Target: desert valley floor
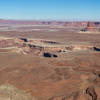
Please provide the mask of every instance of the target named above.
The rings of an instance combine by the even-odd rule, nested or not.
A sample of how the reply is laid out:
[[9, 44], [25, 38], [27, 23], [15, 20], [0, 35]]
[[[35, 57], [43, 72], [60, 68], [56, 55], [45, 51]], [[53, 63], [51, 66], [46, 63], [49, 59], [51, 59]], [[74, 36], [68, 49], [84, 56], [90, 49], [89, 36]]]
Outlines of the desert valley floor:
[[6, 24], [8, 25], [0, 25], [0, 100], [100, 100], [100, 33], [93, 32], [91, 33], [85, 32], [81, 33], [80, 30], [84, 27], [69, 27], [61, 25], [10, 25]]

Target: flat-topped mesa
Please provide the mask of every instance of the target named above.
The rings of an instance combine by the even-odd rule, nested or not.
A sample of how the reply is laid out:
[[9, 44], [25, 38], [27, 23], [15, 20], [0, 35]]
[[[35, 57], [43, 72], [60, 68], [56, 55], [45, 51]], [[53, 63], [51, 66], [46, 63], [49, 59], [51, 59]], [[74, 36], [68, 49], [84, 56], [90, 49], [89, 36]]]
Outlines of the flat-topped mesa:
[[88, 50], [93, 49], [93, 45], [66, 45], [62, 43], [57, 42], [48, 40], [36, 39], [37, 40], [31, 39], [27, 39], [27, 42], [21, 39], [17, 39], [15, 40], [18, 46], [21, 47], [27, 47], [31, 49], [37, 49], [45, 51], [61, 52], [71, 51], [80, 50]]
[[52, 45], [56, 45], [59, 44], [57, 45], [61, 44], [61, 43], [54, 41], [50, 40], [38, 39], [31, 39], [27, 41], [31, 43], [42, 44]]
[[24, 46], [22, 47], [29, 47], [29, 48], [34, 50], [35, 49], [36, 50], [37, 49], [45, 51], [59, 52], [73, 51], [82, 50], [93, 50], [93, 46], [89, 45], [59, 45], [55, 46], [57, 45], [54, 46], [50, 45], [52, 46], [48, 45], [41, 45], [41, 46], [33, 44], [23, 44]]
[[72, 51], [85, 50], [93, 50], [97, 51], [99, 49], [95, 47], [98, 47], [93, 45], [87, 44], [74, 44], [66, 45], [65, 43], [61, 43], [50, 40], [36, 39], [19, 38], [17, 38], [15, 39], [4, 39], [0, 40], [0, 48], [4, 48], [8, 49], [6, 48], [11, 47], [10, 49], [11, 49], [16, 52], [19, 51], [19, 52], [23, 52], [23, 54], [30, 54], [39, 53], [43, 52], [42, 53], [46, 51], [46, 52], [59, 53], [63, 53], [68, 51]]
[[66, 45], [62, 43], [54, 42], [56, 41], [44, 40], [37, 40], [39, 39], [35, 40], [29, 40], [27, 39], [28, 42], [23, 42], [23, 41], [18, 44], [23, 47], [28, 47], [32, 49], [40, 49], [46, 51], [62, 52], [70, 51], [81, 50], [86, 50], [91, 49], [94, 47], [91, 45]]
[[58, 46], [51, 47], [53, 46], [49, 47], [51, 46], [44, 47], [44, 50], [49, 51], [62, 52], [71, 51], [84, 50], [93, 50], [93, 46], [89, 45], [61, 45], [63, 46], [60, 45]]
[[100, 32], [100, 22], [88, 22], [87, 25], [88, 26], [80, 31], [84, 32]]

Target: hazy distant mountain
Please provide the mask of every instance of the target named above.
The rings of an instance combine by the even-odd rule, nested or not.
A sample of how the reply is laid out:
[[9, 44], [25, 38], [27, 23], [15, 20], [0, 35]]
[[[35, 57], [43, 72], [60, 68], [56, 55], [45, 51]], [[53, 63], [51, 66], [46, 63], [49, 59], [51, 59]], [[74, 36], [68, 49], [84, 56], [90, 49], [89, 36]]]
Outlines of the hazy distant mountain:
[[87, 22], [89, 21], [85, 22], [87, 21], [81, 21], [83, 22], [79, 21], [81, 22], [77, 21], [73, 22], [69, 21], [70, 22], [64, 21], [42, 21], [28, 20], [10, 20], [0, 19], [0, 24], [3, 25], [8, 24], [15, 25], [20, 24], [24, 25], [22, 24], [27, 25], [62, 25], [66, 27], [87, 27], [89, 24], [89, 28], [92, 24], [93, 27], [100, 27], [100, 22]]

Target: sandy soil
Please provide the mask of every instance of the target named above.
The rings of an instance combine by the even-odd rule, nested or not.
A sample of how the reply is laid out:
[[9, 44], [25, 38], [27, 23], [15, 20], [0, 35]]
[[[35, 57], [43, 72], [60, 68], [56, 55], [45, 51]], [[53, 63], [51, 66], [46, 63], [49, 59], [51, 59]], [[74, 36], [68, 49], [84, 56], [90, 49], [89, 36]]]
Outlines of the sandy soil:
[[[100, 52], [86, 50], [72, 51], [66, 53], [58, 54], [60, 55], [56, 58], [46, 58], [42, 56], [30, 55], [25, 55], [14, 53], [9, 52], [9, 51], [10, 50], [6, 51], [1, 50], [0, 53], [0, 100], [52, 100], [99, 100], [100, 98], [100, 93], [99, 95], [100, 87]], [[53, 32], [49, 32], [41, 31], [43, 32], [31, 31], [26, 32], [12, 31], [2, 31], [0, 32], [0, 36], [9, 37], [23, 37], [37, 39], [44, 39], [55, 40], [59, 42], [63, 42], [66, 44], [84, 44], [90, 43], [94, 44], [96, 43], [100, 43], [100, 35], [98, 34], [91, 34], [93, 35], [87, 34], [80, 34], [76, 31], [67, 31], [66, 29], [63, 31]], [[17, 94], [19, 97], [18, 99], [16, 96]], [[9, 95], [9, 91], [10, 93], [10, 98]]]

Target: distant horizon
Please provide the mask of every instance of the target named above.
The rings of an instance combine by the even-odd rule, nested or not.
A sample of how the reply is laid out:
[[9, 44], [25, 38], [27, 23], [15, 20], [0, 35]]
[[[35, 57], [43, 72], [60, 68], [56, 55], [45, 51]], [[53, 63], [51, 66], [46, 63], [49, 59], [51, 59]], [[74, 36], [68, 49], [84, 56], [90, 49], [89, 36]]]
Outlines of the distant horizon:
[[64, 22], [100, 22], [100, 20], [62, 20], [64, 19], [59, 20], [53, 19], [55, 20], [50, 19], [52, 20], [48, 19], [8, 19], [0, 18], [0, 20], [15, 21], [51, 21]]

